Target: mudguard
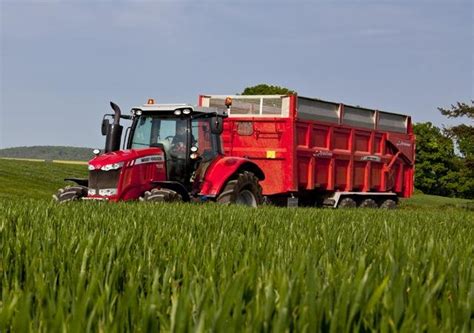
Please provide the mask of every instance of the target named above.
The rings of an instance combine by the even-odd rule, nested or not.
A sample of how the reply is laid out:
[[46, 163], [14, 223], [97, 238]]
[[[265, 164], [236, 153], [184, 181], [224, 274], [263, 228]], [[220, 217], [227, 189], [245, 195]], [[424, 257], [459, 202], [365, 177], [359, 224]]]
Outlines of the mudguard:
[[65, 178], [64, 181], [70, 181], [74, 182], [78, 185], [86, 187], [88, 187], [88, 179], [86, 178]]
[[263, 172], [257, 164], [245, 158], [237, 157], [222, 157], [211, 164], [207, 170], [203, 181], [199, 195], [210, 197], [216, 197], [230, 178], [240, 172], [247, 171], [254, 173], [259, 180], [264, 180], [265, 176]]

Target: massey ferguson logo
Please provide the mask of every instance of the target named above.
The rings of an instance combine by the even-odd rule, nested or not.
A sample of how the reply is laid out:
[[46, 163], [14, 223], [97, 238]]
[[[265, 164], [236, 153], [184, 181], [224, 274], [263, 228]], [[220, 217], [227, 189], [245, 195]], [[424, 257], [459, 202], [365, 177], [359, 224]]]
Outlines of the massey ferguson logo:
[[163, 162], [164, 160], [164, 159], [163, 155], [153, 155], [141, 158], [140, 158], [136, 160], [135, 165], [150, 163], [157, 162]]
[[399, 140], [396, 142], [396, 146], [401, 147], [411, 147], [411, 143], [408, 141], [403, 140]]

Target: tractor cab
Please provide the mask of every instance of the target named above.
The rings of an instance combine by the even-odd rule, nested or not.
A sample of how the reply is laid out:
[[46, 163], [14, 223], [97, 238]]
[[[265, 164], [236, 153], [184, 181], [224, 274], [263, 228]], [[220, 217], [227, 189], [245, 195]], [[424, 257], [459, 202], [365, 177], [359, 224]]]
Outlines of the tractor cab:
[[223, 152], [220, 136], [222, 132], [224, 113], [216, 109], [197, 107], [185, 104], [157, 104], [151, 99], [147, 104], [132, 109], [132, 122], [126, 143], [126, 149], [160, 148], [163, 152], [166, 165], [167, 180], [181, 183], [188, 188], [195, 172], [199, 166], [210, 162]]

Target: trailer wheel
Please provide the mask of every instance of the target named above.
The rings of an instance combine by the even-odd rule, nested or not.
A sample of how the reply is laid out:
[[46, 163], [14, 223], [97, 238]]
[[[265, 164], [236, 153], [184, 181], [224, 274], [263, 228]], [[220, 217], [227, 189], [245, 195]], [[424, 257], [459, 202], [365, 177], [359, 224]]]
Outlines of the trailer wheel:
[[169, 189], [163, 188], [159, 189], [153, 189], [150, 191], [146, 191], [143, 196], [143, 197], [140, 198], [140, 201], [151, 202], [177, 202], [182, 201], [182, 199], [181, 195], [176, 192]]
[[359, 206], [361, 208], [377, 208], [378, 206], [375, 200], [369, 198], [362, 201]]
[[67, 202], [80, 200], [83, 197], [87, 196], [87, 187], [81, 186], [67, 186], [67, 187], [59, 189], [56, 194], [53, 195], [53, 199], [57, 201], [59, 203], [63, 203]]
[[380, 208], [385, 209], [396, 209], [397, 207], [397, 202], [394, 200], [390, 199], [386, 199], [381, 203]]
[[251, 172], [246, 171], [237, 175], [238, 177], [227, 182], [223, 190], [216, 200], [219, 203], [227, 205], [233, 204], [242, 205], [253, 207], [256, 207], [263, 203], [262, 189], [256, 176]]
[[347, 197], [341, 200], [338, 205], [338, 208], [355, 208], [357, 206], [356, 201], [351, 198]]

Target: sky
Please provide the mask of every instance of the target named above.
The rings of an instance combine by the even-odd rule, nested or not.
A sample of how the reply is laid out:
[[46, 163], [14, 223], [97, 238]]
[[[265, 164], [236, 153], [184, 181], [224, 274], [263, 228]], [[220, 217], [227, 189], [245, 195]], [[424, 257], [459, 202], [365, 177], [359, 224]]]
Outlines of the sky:
[[159, 103], [197, 103], [198, 94], [233, 94], [242, 92], [245, 87], [265, 83], [283, 86], [297, 91], [300, 95], [411, 115], [415, 122], [430, 121], [438, 126], [452, 124], [437, 111], [437, 107], [474, 99], [474, 9], [472, 0], [434, 0], [268, 1], [212, 0], [176, 1], [22, 0], [0, 0], [0, 89], [0, 148], [37, 145], [61, 145], [102, 148], [104, 140], [99, 131], [102, 114], [110, 112], [109, 101], [114, 101], [126, 112], [134, 106], [144, 104], [151, 96]]

